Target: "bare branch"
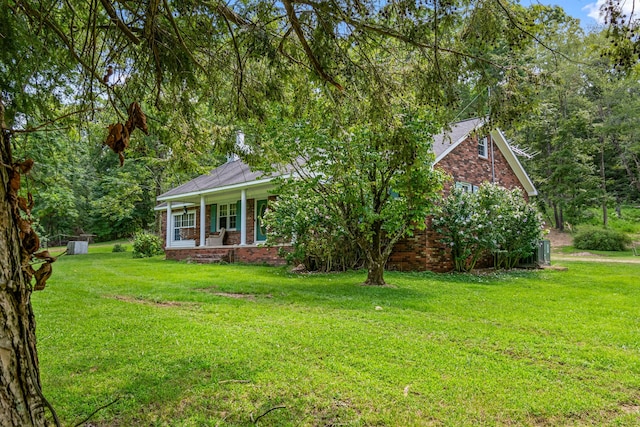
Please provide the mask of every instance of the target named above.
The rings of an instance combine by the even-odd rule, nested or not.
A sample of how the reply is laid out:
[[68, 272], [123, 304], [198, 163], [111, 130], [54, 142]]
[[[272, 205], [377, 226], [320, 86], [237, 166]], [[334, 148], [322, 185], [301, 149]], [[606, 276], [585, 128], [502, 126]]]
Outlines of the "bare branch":
[[83, 420], [75, 425], [74, 427], [78, 427], [82, 425], [88, 421], [90, 419], [98, 412], [109, 407], [110, 406], [114, 404], [120, 400], [120, 397], [119, 397], [107, 404], [100, 407], [95, 410], [88, 416]]
[[254, 419], [252, 415], [251, 418], [251, 419], [254, 424], [257, 424], [258, 420], [266, 415], [272, 411], [279, 409], [286, 409], [286, 406], [277, 406], [268, 410]]
[[38, 131], [57, 122], [74, 115], [81, 114], [90, 111], [94, 110], [94, 108], [90, 107], [84, 109], [71, 112], [48, 121], [38, 126], [25, 129], [11, 129], [11, 133], [15, 134], [26, 133], [30, 133]]

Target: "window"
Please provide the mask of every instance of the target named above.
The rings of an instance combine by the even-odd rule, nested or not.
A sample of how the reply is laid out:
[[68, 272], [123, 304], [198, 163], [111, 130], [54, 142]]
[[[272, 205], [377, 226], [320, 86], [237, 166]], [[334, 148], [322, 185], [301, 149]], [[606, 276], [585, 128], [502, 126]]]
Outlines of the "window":
[[173, 214], [173, 241], [179, 241], [184, 239], [181, 232], [182, 229], [191, 228], [195, 228], [195, 211], [185, 213], [177, 214]]
[[478, 139], [478, 153], [480, 157], [484, 158], [488, 158], [488, 139], [487, 137], [483, 137]]
[[467, 192], [474, 193], [478, 192], [478, 186], [476, 186], [466, 182], [456, 182], [455, 185], [456, 188], [460, 188]]
[[224, 228], [228, 230], [231, 229], [236, 229], [237, 221], [237, 203], [233, 203], [229, 204], [222, 204], [218, 206], [219, 213], [218, 222], [218, 229]]

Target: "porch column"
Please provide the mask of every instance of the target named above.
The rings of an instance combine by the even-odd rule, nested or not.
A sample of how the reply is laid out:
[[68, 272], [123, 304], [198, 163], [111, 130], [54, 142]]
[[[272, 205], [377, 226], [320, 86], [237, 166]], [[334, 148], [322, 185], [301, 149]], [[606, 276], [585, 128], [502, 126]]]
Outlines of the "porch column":
[[240, 245], [246, 245], [246, 232], [247, 228], [246, 219], [247, 218], [246, 211], [247, 200], [246, 193], [246, 189], [242, 189], [241, 194], [241, 209], [240, 216], [241, 214], [240, 220], [241, 228]]
[[166, 223], [166, 248], [170, 248], [171, 246], [171, 240], [172, 226], [171, 221], [172, 223], [172, 218], [171, 201], [168, 201], [167, 204], [166, 212], [167, 216]]
[[204, 195], [201, 195], [200, 198], [200, 245], [198, 246], [202, 247], [205, 246], [205, 220], [206, 222], [205, 213], [206, 207], [205, 203], [205, 199]]

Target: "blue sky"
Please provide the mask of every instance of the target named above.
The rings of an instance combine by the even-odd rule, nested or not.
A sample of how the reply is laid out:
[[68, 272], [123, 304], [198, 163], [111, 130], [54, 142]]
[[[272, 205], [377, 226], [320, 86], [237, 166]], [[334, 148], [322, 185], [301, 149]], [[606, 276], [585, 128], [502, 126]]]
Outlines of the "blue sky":
[[[603, 0], [519, 0], [523, 6], [528, 6], [531, 4], [539, 3], [549, 5], [556, 5], [562, 7], [568, 15], [580, 19], [582, 27], [586, 29], [592, 28], [598, 25], [600, 19], [598, 14], [600, 5], [605, 2]], [[624, 9], [630, 11], [635, 1], [636, 4], [636, 14], [638, 9], [640, 9], [640, 0], [620, 0]]]

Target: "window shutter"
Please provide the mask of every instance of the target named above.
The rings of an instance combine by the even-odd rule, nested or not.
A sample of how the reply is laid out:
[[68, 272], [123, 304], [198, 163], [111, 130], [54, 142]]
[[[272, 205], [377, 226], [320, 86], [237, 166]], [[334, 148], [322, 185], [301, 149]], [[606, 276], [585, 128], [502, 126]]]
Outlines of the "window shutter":
[[241, 231], [242, 227], [241, 216], [242, 218], [241, 211], [241, 200], [238, 200], [236, 204], [236, 229], [237, 231]]
[[213, 204], [211, 205], [210, 206], [210, 232], [213, 232], [212, 233], [217, 231], [217, 204]]

